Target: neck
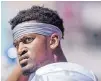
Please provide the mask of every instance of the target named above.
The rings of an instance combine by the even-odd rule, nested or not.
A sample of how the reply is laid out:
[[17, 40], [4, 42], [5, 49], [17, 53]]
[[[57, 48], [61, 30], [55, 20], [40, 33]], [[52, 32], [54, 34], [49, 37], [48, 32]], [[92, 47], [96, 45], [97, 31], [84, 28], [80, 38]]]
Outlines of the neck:
[[67, 60], [60, 46], [58, 47], [57, 48], [54, 55], [55, 57], [55, 61], [58, 62], [67, 62]]

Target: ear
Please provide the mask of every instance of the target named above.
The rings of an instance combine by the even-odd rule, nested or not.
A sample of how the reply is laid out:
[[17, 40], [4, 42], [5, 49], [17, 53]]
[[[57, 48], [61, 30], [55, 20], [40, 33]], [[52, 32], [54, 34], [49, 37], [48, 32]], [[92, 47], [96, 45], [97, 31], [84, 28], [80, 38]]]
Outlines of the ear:
[[57, 46], [58, 48], [59, 42], [59, 36], [55, 33], [51, 35], [50, 44], [50, 48], [54, 50]]

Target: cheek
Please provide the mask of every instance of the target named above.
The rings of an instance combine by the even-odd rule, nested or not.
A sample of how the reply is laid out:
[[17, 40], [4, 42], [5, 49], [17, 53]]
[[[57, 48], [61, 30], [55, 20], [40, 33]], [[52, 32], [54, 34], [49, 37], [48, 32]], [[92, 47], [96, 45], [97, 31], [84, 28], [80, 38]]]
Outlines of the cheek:
[[32, 42], [29, 48], [29, 50], [30, 58], [31, 58], [35, 61], [39, 62], [47, 58], [47, 44], [45, 44], [46, 42], [39, 41], [35, 40], [37, 41]]

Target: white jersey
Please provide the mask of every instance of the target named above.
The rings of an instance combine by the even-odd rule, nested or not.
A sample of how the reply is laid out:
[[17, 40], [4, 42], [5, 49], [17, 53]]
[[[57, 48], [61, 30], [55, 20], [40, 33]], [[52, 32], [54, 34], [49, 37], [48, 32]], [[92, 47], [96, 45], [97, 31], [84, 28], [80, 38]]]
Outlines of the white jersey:
[[74, 63], [64, 62], [56, 62], [58, 63], [54, 63], [46, 65], [40, 68], [33, 74], [32, 73], [29, 79], [29, 81], [97, 81], [96, 77], [95, 76], [92, 71], [89, 71], [87, 70], [83, 67], [79, 65]]

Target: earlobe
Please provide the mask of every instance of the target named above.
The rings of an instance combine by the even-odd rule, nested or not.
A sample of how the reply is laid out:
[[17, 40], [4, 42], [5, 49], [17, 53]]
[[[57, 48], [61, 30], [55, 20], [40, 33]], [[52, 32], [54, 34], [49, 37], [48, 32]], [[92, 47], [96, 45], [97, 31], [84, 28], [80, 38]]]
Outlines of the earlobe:
[[59, 36], [55, 33], [51, 35], [50, 44], [50, 48], [54, 50], [56, 47], [57, 49], [57, 47], [59, 44]]

